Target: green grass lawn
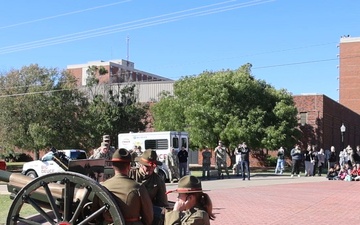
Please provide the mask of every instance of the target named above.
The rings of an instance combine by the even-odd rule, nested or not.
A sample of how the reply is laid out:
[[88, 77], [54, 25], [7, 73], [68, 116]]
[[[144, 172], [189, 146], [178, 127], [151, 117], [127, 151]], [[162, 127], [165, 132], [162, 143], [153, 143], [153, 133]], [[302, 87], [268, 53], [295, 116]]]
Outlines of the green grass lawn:
[[[9, 196], [10, 195], [0, 195], [0, 224], [6, 224], [6, 221], [10, 207], [12, 203], [12, 201]], [[35, 209], [30, 205], [29, 204], [25, 204], [22, 208], [20, 214], [24, 217], [36, 214], [37, 213]]]

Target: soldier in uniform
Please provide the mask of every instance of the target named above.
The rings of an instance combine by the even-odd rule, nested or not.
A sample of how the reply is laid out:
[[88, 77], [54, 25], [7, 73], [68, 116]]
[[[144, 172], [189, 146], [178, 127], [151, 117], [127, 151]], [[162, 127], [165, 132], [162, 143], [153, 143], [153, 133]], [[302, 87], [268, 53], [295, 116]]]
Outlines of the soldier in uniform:
[[228, 177], [229, 178], [230, 178], [229, 173], [227, 166], [227, 149], [224, 145], [223, 147], [222, 141], [219, 141], [219, 145], [215, 148], [214, 152], [216, 157], [216, 162], [218, 173], [218, 179], [220, 179], [220, 175], [222, 179], [224, 178], [222, 173], [222, 169], [224, 168], [226, 173]]
[[114, 146], [111, 146], [111, 142], [110, 135], [103, 135], [103, 142], [106, 142], [108, 145], [109, 154], [112, 156], [112, 153], [113, 155], [116, 149]]
[[111, 160], [112, 155], [110, 153], [108, 147], [108, 143], [104, 142], [102, 142], [100, 147], [94, 151], [93, 155], [90, 156], [89, 159], [102, 159]]
[[208, 180], [210, 179], [210, 169], [211, 163], [212, 153], [213, 152], [209, 151], [208, 146], [206, 146], [202, 153], [202, 159], [203, 157], [202, 166], [202, 179], [205, 179], [205, 172]]
[[207, 194], [203, 192], [201, 182], [198, 178], [194, 176], [188, 175], [183, 177], [179, 181], [177, 190], [169, 191], [168, 193], [174, 192], [178, 193], [177, 201], [175, 203], [172, 211], [166, 212], [165, 217], [165, 221], [164, 225], [171, 225], [175, 224], [188, 225], [210, 225], [210, 220], [214, 220], [215, 216], [212, 211], [212, 203], [210, 198]]
[[132, 168], [129, 173], [129, 177], [133, 179], [137, 182], [145, 186], [148, 191], [154, 207], [154, 220], [153, 224], [161, 224], [163, 221], [163, 216], [164, 207], [168, 207], [168, 201], [166, 193], [166, 188], [165, 183], [158, 174], [157, 175], [154, 171], [157, 166], [163, 164], [157, 160], [157, 155], [155, 150], [148, 149], [140, 156], [135, 158], [135, 160], [139, 165], [140, 167]]
[[[108, 189], [115, 197], [117, 201], [125, 221], [125, 225], [150, 225], [153, 220], [153, 212], [152, 203], [149, 195], [145, 187], [136, 182], [132, 179], [128, 177], [128, 173], [130, 169], [131, 156], [126, 149], [121, 148], [116, 151], [115, 152], [111, 160], [115, 175], [101, 184]], [[93, 208], [94, 211], [104, 204], [104, 203], [99, 202], [99, 199], [94, 199]], [[105, 223], [112, 223], [112, 218], [107, 214], [103, 215]]]
[[167, 163], [166, 163], [169, 169], [170, 182], [178, 181], [180, 179], [179, 170], [179, 160], [174, 148], [171, 148], [169, 153], [168, 154], [166, 160], [167, 158]]

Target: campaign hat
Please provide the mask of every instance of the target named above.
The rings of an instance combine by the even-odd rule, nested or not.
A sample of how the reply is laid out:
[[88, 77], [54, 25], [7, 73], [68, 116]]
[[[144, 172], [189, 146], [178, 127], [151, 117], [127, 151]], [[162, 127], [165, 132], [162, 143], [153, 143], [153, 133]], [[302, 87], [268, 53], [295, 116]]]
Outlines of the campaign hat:
[[155, 151], [151, 149], [147, 149], [142, 155], [135, 158], [135, 161], [138, 162], [143, 165], [148, 166], [153, 166], [155, 167], [157, 165], [161, 166], [162, 164], [163, 163], [157, 160], [158, 157], [156, 151]]
[[125, 162], [130, 163], [131, 161], [131, 155], [129, 151], [123, 148], [119, 148], [121, 149], [117, 149], [112, 156], [112, 157], [111, 161], [114, 162], [122, 162], [127, 163]]
[[183, 177], [178, 181], [178, 187], [177, 189], [168, 191], [167, 194], [170, 193], [174, 192], [179, 193], [194, 193], [207, 191], [209, 190], [203, 190], [202, 187], [201, 180], [196, 177], [192, 175], [187, 175]]

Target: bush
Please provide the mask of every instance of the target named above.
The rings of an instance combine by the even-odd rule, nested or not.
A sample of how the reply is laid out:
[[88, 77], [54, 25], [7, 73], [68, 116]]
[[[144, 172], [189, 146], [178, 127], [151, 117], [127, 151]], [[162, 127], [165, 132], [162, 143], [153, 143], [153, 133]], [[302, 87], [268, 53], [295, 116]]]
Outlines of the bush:
[[267, 155], [265, 161], [265, 165], [268, 167], [275, 167], [277, 163], [277, 157], [272, 157], [274, 156]]
[[9, 151], [5, 153], [0, 155], [0, 158], [6, 161], [7, 162], [28, 162], [33, 160], [33, 159], [30, 155], [23, 153], [18, 153], [13, 151]]

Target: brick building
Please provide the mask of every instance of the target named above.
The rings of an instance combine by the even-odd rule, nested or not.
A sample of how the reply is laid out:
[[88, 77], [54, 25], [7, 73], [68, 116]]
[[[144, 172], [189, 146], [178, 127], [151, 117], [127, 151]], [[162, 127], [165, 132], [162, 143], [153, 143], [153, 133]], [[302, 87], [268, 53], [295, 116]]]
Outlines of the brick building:
[[360, 37], [343, 37], [340, 39], [339, 50], [339, 103], [347, 107], [360, 115], [360, 51]]
[[77, 86], [85, 86], [88, 75], [87, 72], [88, 68], [92, 66], [97, 66], [99, 69], [102, 68], [106, 69], [109, 72], [102, 75], [96, 75], [99, 80], [99, 84], [112, 84], [116, 83], [137, 82], [142, 82], [165, 81], [173, 81], [170, 79], [153, 74], [136, 69], [134, 63], [126, 60], [120, 59], [122, 60], [102, 61], [97, 61], [89, 62], [85, 64], [68, 65], [67, 69], [77, 80]]
[[[315, 145], [319, 148], [330, 149], [330, 146], [334, 145], [337, 151], [348, 145], [352, 146], [353, 148], [360, 143], [360, 115], [348, 108], [344, 106], [324, 95], [309, 94], [307, 95], [299, 95], [293, 96], [294, 101], [298, 111], [299, 128], [302, 132], [302, 136], [300, 141], [304, 147], [309, 143]], [[340, 128], [343, 123], [346, 129], [344, 133], [341, 132]]]

